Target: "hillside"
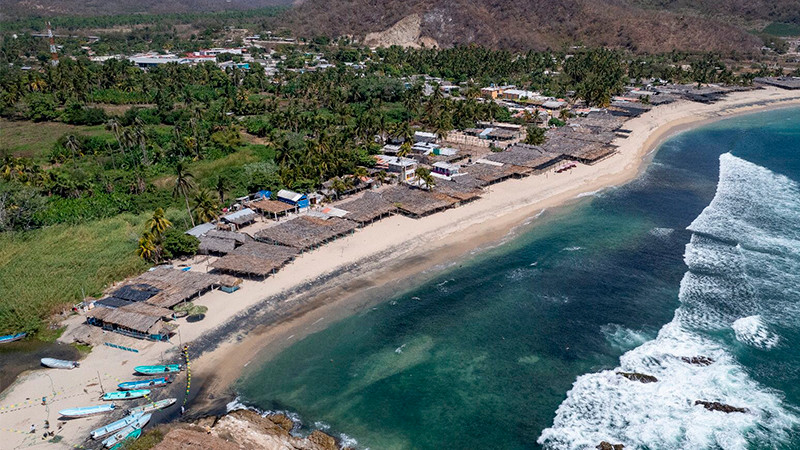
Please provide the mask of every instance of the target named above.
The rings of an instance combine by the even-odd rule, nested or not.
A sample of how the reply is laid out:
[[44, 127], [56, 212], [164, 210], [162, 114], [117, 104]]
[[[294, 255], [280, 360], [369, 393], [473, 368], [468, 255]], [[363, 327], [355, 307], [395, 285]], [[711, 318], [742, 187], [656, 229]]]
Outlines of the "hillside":
[[321, 33], [332, 35], [352, 34], [358, 36], [388, 28], [409, 15], [418, 14], [422, 16], [421, 35], [432, 38], [444, 46], [475, 42], [496, 47], [545, 49], [580, 43], [629, 48], [636, 51], [647, 52], [682, 50], [746, 51], [755, 49], [761, 44], [760, 40], [740, 27], [727, 24], [727, 20], [714, 19], [698, 10], [691, 13], [665, 12], [662, 7], [677, 11], [683, 10], [681, 5], [664, 5], [660, 7], [653, 2], [640, 1], [642, 6], [632, 6], [631, 2], [623, 0], [563, 0], [558, 2], [503, 0], [479, 2], [467, 0], [415, 0], [393, 1], [371, 0], [307, 0], [288, 13], [289, 22], [299, 34], [310, 35]]
[[176, 13], [210, 11], [238, 10], [260, 8], [268, 6], [285, 5], [291, 4], [291, 0], [140, 0], [136, 1], [116, 0], [4, 0], [0, 18], [29, 16], [34, 15], [48, 16], [61, 15], [99, 15], [141, 13]]
[[250, 9], [268, 6], [296, 4], [281, 22], [302, 37], [353, 35], [361, 39], [372, 33], [366, 43], [373, 45], [403, 44], [417, 45], [437, 43], [443, 46], [458, 44], [477, 43], [497, 48], [536, 49], [558, 48], [579, 44], [621, 47], [640, 52], [659, 52], [675, 50], [699, 50], [752, 52], [759, 48], [763, 41], [752, 32], [759, 31], [771, 23], [800, 25], [800, 0], [563, 0], [557, 1], [525, 0], [194, 0], [143, 0], [135, 2], [120, 0], [6, 0], [0, 17], [35, 15], [95, 15], [133, 13], [175, 13]]

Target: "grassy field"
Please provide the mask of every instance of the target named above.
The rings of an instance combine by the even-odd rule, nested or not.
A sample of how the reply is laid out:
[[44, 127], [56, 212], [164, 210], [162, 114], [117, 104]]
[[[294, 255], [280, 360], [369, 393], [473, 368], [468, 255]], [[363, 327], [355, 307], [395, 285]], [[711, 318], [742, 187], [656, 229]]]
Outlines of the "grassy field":
[[106, 130], [104, 125], [90, 126], [78, 126], [57, 122], [45, 122], [37, 123], [29, 121], [11, 121], [0, 119], [0, 150], [10, 150], [14, 156], [23, 157], [34, 159], [45, 158], [49, 155], [54, 145], [62, 135], [70, 133], [92, 136], [104, 136], [112, 139], [112, 133]]
[[44, 319], [81, 300], [85, 296], [99, 296], [105, 287], [111, 283], [146, 270], [147, 266], [135, 253], [138, 238], [149, 214], [136, 215], [124, 214], [114, 218], [97, 221], [77, 226], [54, 226], [22, 233], [0, 233], [0, 292], [4, 293], [0, 301], [0, 334], [38, 329]]
[[800, 35], [800, 25], [789, 23], [785, 23], [773, 22], [763, 29], [762, 32], [768, 34], [775, 36], [796, 36]]

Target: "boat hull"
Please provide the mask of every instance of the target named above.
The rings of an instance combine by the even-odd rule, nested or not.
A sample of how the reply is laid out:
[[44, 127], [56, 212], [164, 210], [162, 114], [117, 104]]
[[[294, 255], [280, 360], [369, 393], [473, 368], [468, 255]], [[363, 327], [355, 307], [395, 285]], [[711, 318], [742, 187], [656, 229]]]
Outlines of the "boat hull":
[[137, 373], [145, 375], [153, 375], [162, 374], [177, 373], [181, 371], [181, 364], [172, 364], [170, 365], [139, 366], [135, 367], [134, 369]]
[[64, 417], [82, 417], [111, 412], [117, 407], [113, 404], [106, 404], [104, 405], [97, 405], [85, 407], [72, 408], [59, 411], [59, 414]]
[[146, 389], [140, 389], [138, 390], [132, 390], [111, 392], [105, 393], [102, 398], [104, 400], [124, 400], [140, 398], [150, 394], [151, 391]]
[[53, 358], [42, 358], [40, 361], [43, 366], [51, 368], [60, 369], [73, 369], [79, 367], [79, 363], [75, 361], [60, 360]]
[[107, 448], [113, 447], [122, 442], [132, 434], [144, 427], [151, 418], [151, 414], [146, 414], [137, 418], [135, 422], [125, 427], [102, 441], [102, 444]]
[[22, 339], [26, 337], [28, 333], [17, 333], [15, 334], [3, 336], [0, 337], [0, 344], [8, 343], [17, 341]]
[[137, 430], [132, 431], [129, 435], [124, 438], [118, 443], [113, 446], [112, 446], [110, 450], [116, 450], [121, 449], [125, 442], [138, 439], [141, 435], [143, 430], [139, 429], [135, 429]]
[[118, 390], [129, 390], [149, 388], [159, 387], [167, 385], [171, 380], [167, 377], [158, 378], [147, 380], [125, 382], [118, 384]]
[[177, 402], [177, 398], [167, 398], [154, 402], [150, 402], [144, 405], [128, 409], [128, 414], [141, 413], [147, 413], [161, 409], [169, 407]]
[[90, 432], [90, 437], [94, 440], [115, 432], [135, 423], [142, 415], [142, 413], [134, 413], [136, 414], [131, 414], [121, 419], [94, 430]]

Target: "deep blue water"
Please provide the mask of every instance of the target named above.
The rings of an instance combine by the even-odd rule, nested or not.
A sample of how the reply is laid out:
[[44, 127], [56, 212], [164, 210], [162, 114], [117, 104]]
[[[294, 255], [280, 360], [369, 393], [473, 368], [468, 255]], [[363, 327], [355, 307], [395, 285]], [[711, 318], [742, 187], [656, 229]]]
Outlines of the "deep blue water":
[[[260, 409], [291, 411], [303, 421], [304, 430], [323, 428], [334, 434], [345, 433], [363, 448], [381, 449], [496, 448], [592, 448], [602, 440], [624, 443], [627, 448], [671, 449], [696, 448], [800, 448], [800, 355], [800, 188], [800, 110], [794, 109], [737, 117], [681, 134], [663, 144], [646, 172], [633, 182], [538, 217], [531, 228], [507, 242], [442, 271], [430, 281], [414, 287], [303, 339], [251, 372], [238, 385], [242, 402]], [[694, 400], [717, 401], [748, 409], [746, 413], [711, 412], [696, 404]], [[646, 372], [660, 381], [644, 385], [615, 374], [620, 370]], [[709, 367], [687, 364], [681, 357], [705, 356], [715, 360]]]

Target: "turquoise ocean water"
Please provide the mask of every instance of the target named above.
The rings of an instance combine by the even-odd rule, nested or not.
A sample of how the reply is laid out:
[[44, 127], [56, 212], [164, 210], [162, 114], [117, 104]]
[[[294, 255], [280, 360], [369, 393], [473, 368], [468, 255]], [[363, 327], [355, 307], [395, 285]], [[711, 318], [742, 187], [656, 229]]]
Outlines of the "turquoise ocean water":
[[[382, 449], [496, 448], [509, 449], [543, 448], [568, 449], [594, 448], [602, 439], [641, 449], [800, 449], [800, 184], [800, 110], [790, 109], [733, 118], [678, 135], [664, 144], [644, 174], [632, 183], [582, 199], [578, 204], [544, 214], [515, 238], [440, 272], [430, 281], [384, 299], [372, 307], [301, 340], [244, 377], [237, 385], [241, 403], [264, 411], [289, 411], [303, 423], [299, 433], [321, 428], [361, 448]], [[693, 402], [716, 401], [747, 409], [746, 413], [711, 412]], [[643, 384], [615, 375], [620, 370], [646, 373], [659, 378], [657, 383]], [[692, 365], [680, 358], [703, 356], [715, 361], [708, 366]]]

